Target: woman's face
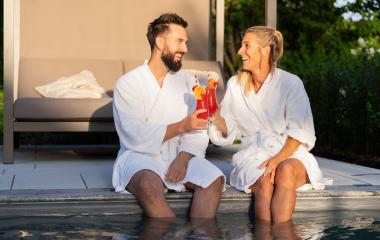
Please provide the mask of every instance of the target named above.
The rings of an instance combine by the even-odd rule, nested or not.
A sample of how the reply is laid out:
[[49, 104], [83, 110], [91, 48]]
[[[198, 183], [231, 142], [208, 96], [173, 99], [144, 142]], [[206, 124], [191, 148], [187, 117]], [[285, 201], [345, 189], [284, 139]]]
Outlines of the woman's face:
[[242, 57], [243, 69], [248, 71], [252, 71], [261, 69], [263, 63], [268, 63], [267, 55], [265, 49], [255, 42], [256, 35], [253, 33], [248, 33], [244, 35], [238, 54]]

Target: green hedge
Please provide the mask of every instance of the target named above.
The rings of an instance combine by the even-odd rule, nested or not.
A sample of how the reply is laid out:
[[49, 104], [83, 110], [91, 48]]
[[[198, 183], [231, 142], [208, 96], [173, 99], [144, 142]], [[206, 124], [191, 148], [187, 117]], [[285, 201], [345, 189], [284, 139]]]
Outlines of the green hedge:
[[380, 156], [380, 54], [376, 54], [370, 58], [364, 54], [362, 55], [353, 55], [350, 53], [344, 53], [340, 55], [327, 54], [322, 50], [318, 50], [312, 55], [305, 50], [291, 56], [285, 54], [281, 67], [300, 76], [303, 80], [310, 99], [314, 118], [317, 139], [317, 147], [322, 148], [328, 147], [347, 152], [353, 152], [359, 154], [375, 155]]

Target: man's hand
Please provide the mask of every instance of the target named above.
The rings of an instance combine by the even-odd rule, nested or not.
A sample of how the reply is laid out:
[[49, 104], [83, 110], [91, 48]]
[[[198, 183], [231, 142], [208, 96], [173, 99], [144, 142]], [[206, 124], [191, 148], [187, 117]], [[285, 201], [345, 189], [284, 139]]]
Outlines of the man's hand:
[[203, 130], [207, 129], [207, 125], [208, 121], [204, 119], [198, 118], [198, 114], [202, 113], [207, 112], [207, 109], [200, 109], [195, 111], [189, 115], [183, 120], [182, 119], [183, 127], [183, 131], [186, 132], [196, 130]]
[[167, 128], [163, 141], [164, 142], [182, 133], [194, 130], [203, 130], [207, 129], [207, 120], [198, 118], [197, 115], [199, 114], [208, 111], [205, 109], [200, 109], [192, 113], [182, 120], [178, 122], [168, 125]]
[[189, 161], [192, 157], [192, 155], [186, 152], [180, 152], [177, 156], [176, 158], [171, 164], [166, 174], [166, 180], [174, 182], [179, 182], [183, 180], [185, 178], [187, 170], [187, 166]]

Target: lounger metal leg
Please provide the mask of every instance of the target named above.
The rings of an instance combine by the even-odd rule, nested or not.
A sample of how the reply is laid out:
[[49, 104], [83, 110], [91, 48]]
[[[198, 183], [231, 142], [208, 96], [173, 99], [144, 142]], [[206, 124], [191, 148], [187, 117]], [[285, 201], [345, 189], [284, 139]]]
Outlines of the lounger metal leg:
[[3, 162], [6, 164], [10, 164], [14, 163], [13, 155], [14, 149], [14, 138], [13, 125], [12, 128], [9, 128], [8, 124], [4, 124], [5, 128], [4, 129], [3, 150]]

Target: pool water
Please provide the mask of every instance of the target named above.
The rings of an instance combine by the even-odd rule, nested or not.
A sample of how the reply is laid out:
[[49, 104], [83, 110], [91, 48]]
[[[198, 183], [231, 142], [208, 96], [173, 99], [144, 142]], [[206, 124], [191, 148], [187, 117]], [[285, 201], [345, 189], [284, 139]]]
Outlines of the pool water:
[[183, 216], [173, 219], [148, 219], [138, 215], [82, 215], [70, 216], [58, 215], [25, 217], [17, 216], [0, 217], [0, 239], [112, 239], [116, 240], [131, 239], [366, 239], [380, 239], [380, 211], [335, 211], [313, 212], [296, 212], [291, 223], [271, 225], [249, 219], [246, 213], [224, 213], [218, 214], [217, 220], [190, 220]]

